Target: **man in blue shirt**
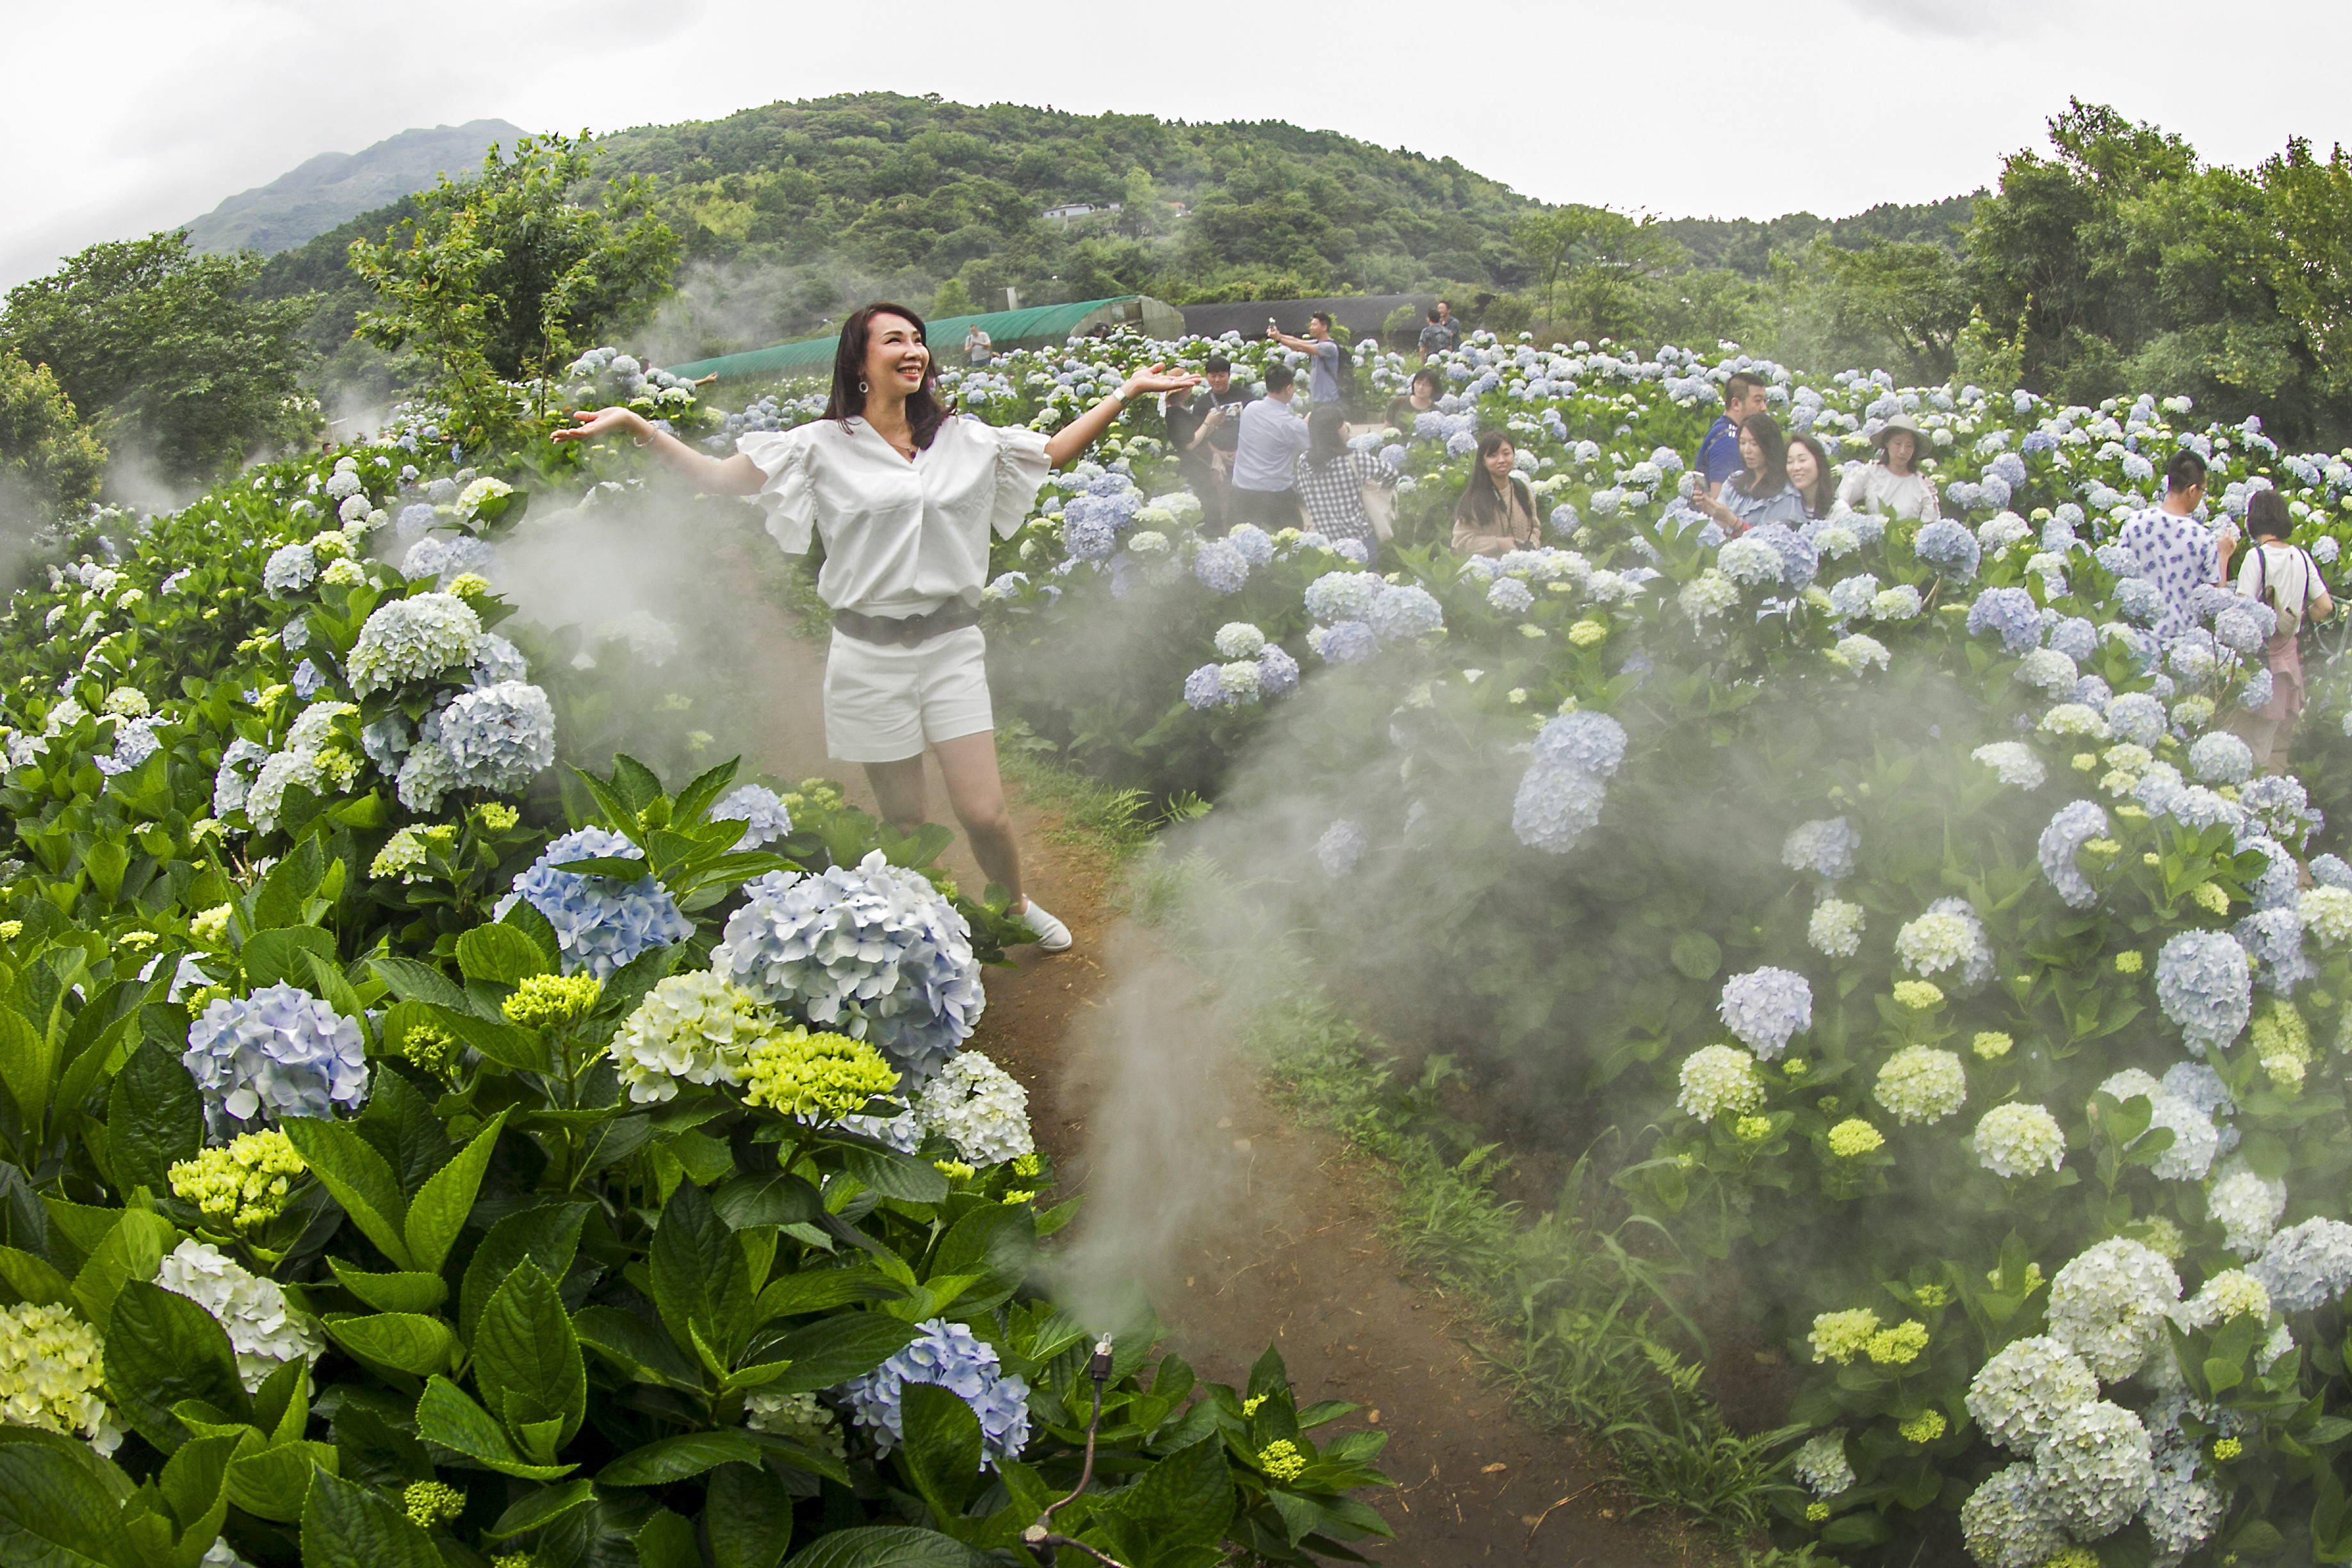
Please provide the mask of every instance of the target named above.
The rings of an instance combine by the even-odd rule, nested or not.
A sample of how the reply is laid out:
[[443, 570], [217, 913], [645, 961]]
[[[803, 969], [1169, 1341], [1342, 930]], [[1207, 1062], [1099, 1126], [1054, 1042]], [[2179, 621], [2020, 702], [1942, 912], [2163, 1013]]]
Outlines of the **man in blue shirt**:
[[1696, 471], [1709, 499], [1717, 499], [1723, 483], [1744, 467], [1738, 449], [1738, 427], [1748, 416], [1764, 412], [1768, 404], [1763, 381], [1744, 372], [1732, 374], [1726, 386], [1726, 411], [1714, 421], [1699, 450]]
[[1338, 404], [1341, 398], [1340, 372], [1341, 356], [1346, 351], [1331, 337], [1332, 319], [1328, 312], [1318, 311], [1312, 314], [1307, 339], [1282, 332], [1269, 323], [1268, 336], [1285, 346], [1308, 354], [1308, 391], [1311, 401], [1318, 405]]

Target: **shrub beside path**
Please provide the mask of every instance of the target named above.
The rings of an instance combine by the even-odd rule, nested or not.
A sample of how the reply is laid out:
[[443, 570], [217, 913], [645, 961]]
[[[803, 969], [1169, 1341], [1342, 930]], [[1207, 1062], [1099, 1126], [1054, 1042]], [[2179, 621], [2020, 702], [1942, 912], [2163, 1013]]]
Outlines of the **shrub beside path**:
[[[1025, 1085], [1036, 1137], [1061, 1171], [1062, 1191], [1088, 1197], [1075, 1239], [1096, 1280], [1146, 1289], [1176, 1348], [1207, 1378], [1240, 1384], [1265, 1344], [1279, 1346], [1302, 1403], [1336, 1398], [1364, 1406], [1326, 1434], [1371, 1421], [1391, 1438], [1379, 1462], [1399, 1485], [1371, 1498], [1398, 1535], [1367, 1553], [1388, 1568], [1457, 1568], [1486, 1563], [1624, 1568], [1704, 1561], [1684, 1534], [1627, 1519], [1631, 1500], [1571, 1444], [1516, 1419], [1505, 1394], [1481, 1378], [1450, 1302], [1404, 1267], [1381, 1236], [1380, 1178], [1329, 1135], [1302, 1128], [1268, 1102], [1253, 1074], [1227, 1052], [1209, 1016], [1192, 1002], [1189, 975], [1112, 906], [1112, 857], [1062, 827], [1059, 813], [1016, 798], [1014, 807], [1033, 894], [1073, 926], [1076, 950], [1049, 960], [1024, 950], [1017, 968], [987, 972], [988, 1005], [973, 1042]], [[819, 653], [799, 638], [779, 637], [761, 759], [780, 777], [835, 776], [859, 806], [874, 808], [857, 768], [824, 762]], [[960, 836], [942, 859], [959, 879], [980, 879]], [[945, 817], [944, 790], [933, 770], [933, 816]]]

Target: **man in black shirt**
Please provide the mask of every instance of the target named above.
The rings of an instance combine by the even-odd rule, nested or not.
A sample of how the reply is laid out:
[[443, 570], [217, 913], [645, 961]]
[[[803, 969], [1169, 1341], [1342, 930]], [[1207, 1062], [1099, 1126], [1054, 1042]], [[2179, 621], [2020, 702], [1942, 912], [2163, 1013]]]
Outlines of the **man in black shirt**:
[[1205, 366], [1206, 398], [1192, 404], [1202, 420], [1201, 451], [1213, 466], [1213, 480], [1205, 490], [1196, 488], [1204, 506], [1203, 533], [1214, 538], [1226, 531], [1231, 469], [1239, 437], [1241, 411], [1255, 395], [1246, 384], [1234, 385], [1231, 363], [1223, 356], [1211, 356]]
[[1210, 423], [1211, 405], [1188, 388], [1167, 395], [1163, 418], [1181, 479], [1202, 504], [1202, 531], [1213, 537], [1225, 532], [1223, 487], [1217, 454], [1210, 442], [1215, 426]]

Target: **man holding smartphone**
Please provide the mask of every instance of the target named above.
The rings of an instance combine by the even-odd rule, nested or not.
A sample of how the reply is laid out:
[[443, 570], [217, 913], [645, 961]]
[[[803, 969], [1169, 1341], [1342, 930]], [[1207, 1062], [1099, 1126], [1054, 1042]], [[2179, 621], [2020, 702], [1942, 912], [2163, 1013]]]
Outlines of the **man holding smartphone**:
[[1340, 368], [1345, 349], [1332, 338], [1332, 317], [1327, 312], [1316, 311], [1310, 319], [1307, 337], [1302, 338], [1281, 332], [1273, 318], [1268, 319], [1267, 336], [1288, 348], [1309, 354], [1308, 393], [1311, 401], [1318, 405], [1339, 405], [1342, 400]]

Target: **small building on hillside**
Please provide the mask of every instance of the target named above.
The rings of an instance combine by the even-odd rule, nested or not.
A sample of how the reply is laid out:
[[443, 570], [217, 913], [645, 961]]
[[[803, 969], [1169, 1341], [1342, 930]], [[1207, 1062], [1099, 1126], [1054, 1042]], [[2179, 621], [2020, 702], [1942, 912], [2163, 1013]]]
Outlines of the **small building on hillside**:
[[1122, 211], [1122, 204], [1114, 202], [1103, 205], [1093, 205], [1083, 203], [1069, 204], [1045, 209], [1042, 216], [1048, 219], [1065, 221], [1099, 214], [1117, 214]]
[[[963, 364], [963, 342], [971, 326], [980, 326], [997, 353], [1061, 344], [1070, 338], [1127, 326], [1156, 338], [1173, 339], [1185, 333], [1185, 320], [1175, 308], [1148, 296], [1133, 295], [928, 321], [926, 338], [941, 364]], [[666, 367], [672, 374], [697, 381], [715, 375], [723, 382], [829, 375], [838, 335], [800, 341]]]

